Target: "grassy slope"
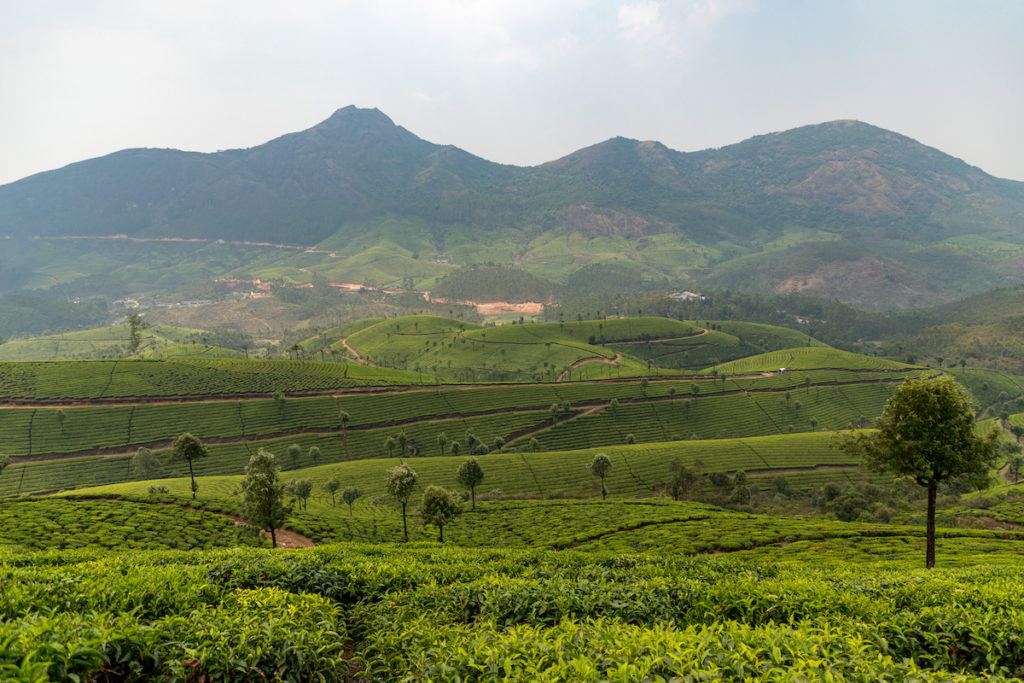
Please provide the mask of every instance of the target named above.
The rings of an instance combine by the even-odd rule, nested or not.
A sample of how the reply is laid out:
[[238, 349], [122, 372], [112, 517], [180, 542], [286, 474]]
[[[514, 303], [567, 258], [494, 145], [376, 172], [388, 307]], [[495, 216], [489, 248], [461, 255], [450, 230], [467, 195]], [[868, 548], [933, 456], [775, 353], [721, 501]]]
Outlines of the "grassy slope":
[[18, 362], [0, 363], [0, 399], [40, 400], [194, 396], [244, 394], [272, 394], [278, 391], [289, 392], [338, 389], [356, 386], [421, 383], [430, 379], [415, 373], [350, 364], [303, 361], [272, 361], [229, 359], [168, 359], [161, 360]]
[[[349, 344], [364, 357], [377, 364], [423, 370], [442, 378], [465, 381], [486, 380], [534, 381], [555, 379], [575, 362], [589, 358], [613, 360], [616, 351], [600, 346], [602, 338], [606, 342], [695, 335], [701, 331], [695, 324], [661, 318], [641, 318], [516, 325], [482, 328], [458, 321], [427, 316], [414, 316], [385, 321], [356, 332], [348, 338]], [[603, 377], [632, 376], [651, 373], [646, 364], [626, 355], [618, 364], [592, 363], [574, 373], [570, 379], [595, 379]]]
[[912, 367], [903, 363], [840, 350], [829, 347], [805, 346], [769, 352], [718, 365], [707, 369], [723, 374], [741, 374], [749, 372], [774, 371], [784, 368], [791, 370], [823, 368], [842, 368], [854, 370], [906, 370]]
[[[77, 360], [115, 358], [127, 355], [129, 332], [128, 325], [116, 325], [72, 332], [34, 337], [14, 339], [0, 345], [0, 361]], [[209, 357], [242, 357], [242, 352], [201, 343], [204, 331], [165, 325], [156, 325], [143, 330], [139, 354], [146, 357], [186, 356]]]
[[[316, 445], [321, 451], [319, 463], [385, 456], [384, 439], [404, 432], [422, 455], [439, 455], [438, 434], [446, 433], [449, 445], [458, 440], [465, 450], [470, 432], [489, 446], [495, 438], [522, 435], [510, 446], [524, 450], [533, 436], [547, 450], [623, 444], [630, 433], [640, 442], [696, 437], [751, 436], [837, 428], [875, 416], [892, 387], [864, 373], [833, 371], [794, 372], [767, 377], [692, 381], [613, 382], [453, 388], [288, 399], [281, 403], [267, 399], [220, 401], [0, 409], [0, 434], [10, 455], [67, 454], [63, 457], [15, 462], [0, 479], [0, 496], [117, 482], [135, 478], [130, 455], [139, 444], [164, 449], [177, 434], [190, 430], [205, 439], [228, 438], [231, 442], [210, 444], [211, 456], [196, 463], [200, 474], [232, 474], [241, 472], [252, 448], [265, 446], [282, 454], [294, 442], [305, 451], [295, 466], [315, 464], [306, 450]], [[577, 406], [578, 416], [552, 425], [547, 405], [566, 400]], [[183, 465], [170, 462], [167, 450], [157, 450], [164, 477], [183, 474]], [[338, 407], [350, 413], [348, 428], [340, 430]], [[97, 447], [109, 450], [108, 455], [81, 455]]]

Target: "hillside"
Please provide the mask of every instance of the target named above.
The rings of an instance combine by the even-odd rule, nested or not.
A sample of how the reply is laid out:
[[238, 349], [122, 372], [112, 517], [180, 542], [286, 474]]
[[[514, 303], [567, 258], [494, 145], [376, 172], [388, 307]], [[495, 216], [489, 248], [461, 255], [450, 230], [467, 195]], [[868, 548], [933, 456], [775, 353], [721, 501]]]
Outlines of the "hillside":
[[[296, 277], [311, 268], [333, 281], [385, 284], [410, 280], [427, 286], [459, 265], [494, 263], [514, 265], [542, 279], [508, 278], [509, 295], [542, 294], [588, 263], [634, 263], [649, 281], [697, 281], [738, 288], [804, 292], [843, 299], [873, 309], [944, 302], [991, 286], [1016, 282], [1024, 184], [1002, 180], [904, 136], [856, 121], [836, 121], [757, 137], [718, 149], [683, 154], [655, 142], [615, 138], [540, 166], [524, 168], [495, 164], [453, 147], [424, 141], [376, 110], [345, 107], [317, 126], [254, 147], [206, 154], [160, 149], [126, 150], [0, 186], [0, 236], [126, 235], [139, 238], [189, 238], [322, 247], [311, 255], [285, 250], [268, 271]], [[11, 281], [42, 281], [44, 270], [27, 262]], [[80, 239], [74, 248], [93, 254], [97, 243]], [[880, 278], [888, 283], [885, 291], [862, 285]], [[67, 279], [51, 267], [45, 276]], [[19, 251], [35, 248], [13, 240]], [[953, 281], [938, 276], [957, 271]], [[461, 292], [459, 282], [444, 285]]]

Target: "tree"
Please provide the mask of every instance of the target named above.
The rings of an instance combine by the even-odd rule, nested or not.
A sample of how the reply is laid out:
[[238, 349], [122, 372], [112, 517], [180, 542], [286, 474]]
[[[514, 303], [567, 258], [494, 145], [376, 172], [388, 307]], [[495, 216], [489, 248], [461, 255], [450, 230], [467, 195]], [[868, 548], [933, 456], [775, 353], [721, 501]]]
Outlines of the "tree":
[[631, 445], [636, 444], [636, 438], [634, 434], [631, 433], [626, 435], [626, 444], [627, 444]]
[[418, 482], [418, 475], [407, 465], [403, 463], [388, 470], [386, 474], [385, 488], [388, 494], [401, 504], [404, 542], [408, 542], [407, 509], [408, 502]]
[[299, 503], [303, 510], [307, 509], [308, 505], [308, 500], [312, 493], [313, 487], [313, 483], [307, 479], [294, 480], [290, 485], [290, 489], [295, 498]]
[[384, 446], [386, 451], [389, 457], [393, 457], [395, 449], [397, 448], [398, 443], [395, 437], [390, 435], [385, 439]]
[[733, 480], [733, 488], [729, 500], [730, 503], [740, 505], [746, 505], [750, 503], [752, 493], [749, 484], [747, 475], [742, 469], [735, 473]]
[[439, 532], [438, 541], [444, 543], [443, 531], [444, 526], [454, 520], [462, 511], [462, 503], [455, 494], [441, 487], [432, 485], [427, 487], [423, 495], [421, 507], [421, 514], [425, 524], [431, 524], [437, 527]]
[[436, 438], [440, 453], [441, 457], [445, 455], [448, 442], [448, 438], [445, 432], [440, 432]]
[[459, 484], [469, 489], [472, 503], [472, 510], [475, 510], [475, 489], [484, 479], [484, 473], [477, 459], [471, 457], [459, 465], [457, 472], [457, 480]]
[[128, 317], [129, 334], [128, 345], [128, 350], [130, 355], [138, 354], [142, 341], [142, 337], [141, 332], [149, 326], [143, 322], [142, 317], [139, 313], [133, 312]]
[[357, 500], [363, 496], [363, 492], [359, 488], [353, 487], [346, 487], [342, 493], [342, 499], [348, 506], [351, 518], [353, 511], [353, 505]]
[[602, 499], [605, 499], [607, 494], [606, 483], [606, 478], [612, 467], [612, 463], [609, 457], [604, 453], [597, 453], [590, 464], [590, 470], [593, 476], [598, 477], [601, 483], [601, 489]]
[[195, 480], [194, 467], [194, 461], [209, 454], [206, 448], [199, 439], [190, 433], [186, 432], [177, 437], [172, 446], [172, 459], [179, 462], [187, 462], [190, 476], [192, 499], [195, 500], [197, 491], [197, 484]]
[[343, 450], [346, 459], [348, 459], [347, 434], [347, 429], [351, 419], [350, 414], [344, 410], [339, 409], [339, 422], [341, 429]]
[[322, 454], [322, 452], [320, 448], [316, 446], [311, 446], [308, 453], [310, 459], [314, 465], [318, 464], [320, 458]]
[[302, 454], [302, 449], [300, 445], [292, 443], [287, 450], [291, 463], [291, 469], [297, 469], [299, 465], [299, 461]]
[[1019, 446], [1014, 446], [1017, 450], [1009, 455], [1007, 463], [1007, 470], [1009, 477], [1013, 480], [1013, 484], [1019, 482], [1024, 471], [1024, 457], [1019, 450]]
[[456, 441], [451, 444], [450, 452], [452, 456], [458, 456], [460, 453], [462, 448], [460, 442]]
[[64, 434], [64, 429], [66, 418], [66, 414], [63, 409], [58, 409], [55, 414], [58, 424], [59, 424], [60, 434], [63, 438]]
[[155, 479], [159, 477], [161, 473], [161, 469], [159, 461], [153, 452], [148, 448], [144, 447], [140, 447], [132, 458], [131, 465], [132, 472], [137, 479], [142, 480]]
[[684, 499], [692, 490], [695, 486], [699, 478], [699, 474], [683, 464], [679, 460], [674, 460], [669, 467], [671, 475], [671, 479], [669, 485], [669, 492], [672, 498], [677, 501]]
[[538, 439], [532, 436], [528, 443], [528, 447], [531, 452], [539, 452], [541, 449], [541, 445]]
[[284, 502], [285, 488], [280, 479], [280, 469], [275, 455], [261, 448], [257, 453], [252, 456], [246, 468], [246, 475], [241, 484], [243, 499], [242, 508], [244, 516], [250, 521], [270, 533], [273, 547], [277, 547], [276, 529], [282, 526], [290, 511]]
[[887, 401], [882, 413], [876, 422], [876, 431], [849, 436], [840, 440], [840, 446], [848, 452], [861, 458], [868, 468], [911, 478], [928, 491], [926, 568], [935, 566], [935, 513], [937, 489], [940, 483], [953, 477], [982, 474], [993, 466], [997, 451], [998, 433], [994, 430], [984, 436], [977, 434], [972, 401], [965, 389], [949, 376], [905, 380]]
[[340, 482], [337, 478], [327, 481], [323, 486], [324, 490], [331, 496], [332, 506], [336, 506], [336, 496], [337, 492], [340, 488]]

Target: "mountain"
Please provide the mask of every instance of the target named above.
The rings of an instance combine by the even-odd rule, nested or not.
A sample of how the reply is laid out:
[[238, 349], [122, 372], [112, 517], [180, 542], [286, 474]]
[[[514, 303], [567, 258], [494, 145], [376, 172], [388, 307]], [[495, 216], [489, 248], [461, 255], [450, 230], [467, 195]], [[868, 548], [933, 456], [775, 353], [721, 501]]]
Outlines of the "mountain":
[[[488, 261], [513, 263], [548, 279], [561, 280], [586, 263], [627, 260], [642, 267], [647, 279], [812, 293], [852, 300], [869, 307], [934, 304], [992, 286], [1016, 283], [1024, 247], [1024, 183], [1003, 180], [902, 135], [857, 121], [835, 121], [757, 137], [723, 148], [683, 153], [656, 142], [614, 138], [534, 168], [496, 164], [454, 147], [426, 142], [378, 111], [349, 106], [310, 129], [282, 136], [256, 147], [207, 154], [157, 149], [125, 150], [0, 186], [0, 236], [119, 235], [258, 241], [304, 245], [324, 243], [354, 259], [377, 246], [398, 257], [395, 266], [366, 272], [349, 263], [352, 273], [381, 279], [410, 273], [429, 282], [457, 265]], [[345, 266], [334, 262], [330, 275], [345, 276]]]

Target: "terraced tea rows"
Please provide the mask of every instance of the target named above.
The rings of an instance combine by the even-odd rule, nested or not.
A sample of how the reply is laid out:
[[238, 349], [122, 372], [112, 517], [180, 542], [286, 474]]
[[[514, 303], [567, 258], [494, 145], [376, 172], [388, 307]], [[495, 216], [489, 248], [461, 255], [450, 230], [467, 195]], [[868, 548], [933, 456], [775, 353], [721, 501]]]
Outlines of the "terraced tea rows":
[[776, 371], [782, 368], [794, 370], [821, 368], [840, 368], [852, 370], [904, 370], [910, 366], [896, 361], [849, 352], [829, 347], [808, 346], [774, 351], [716, 365], [712, 369], [724, 374], [740, 374], [761, 371]]

